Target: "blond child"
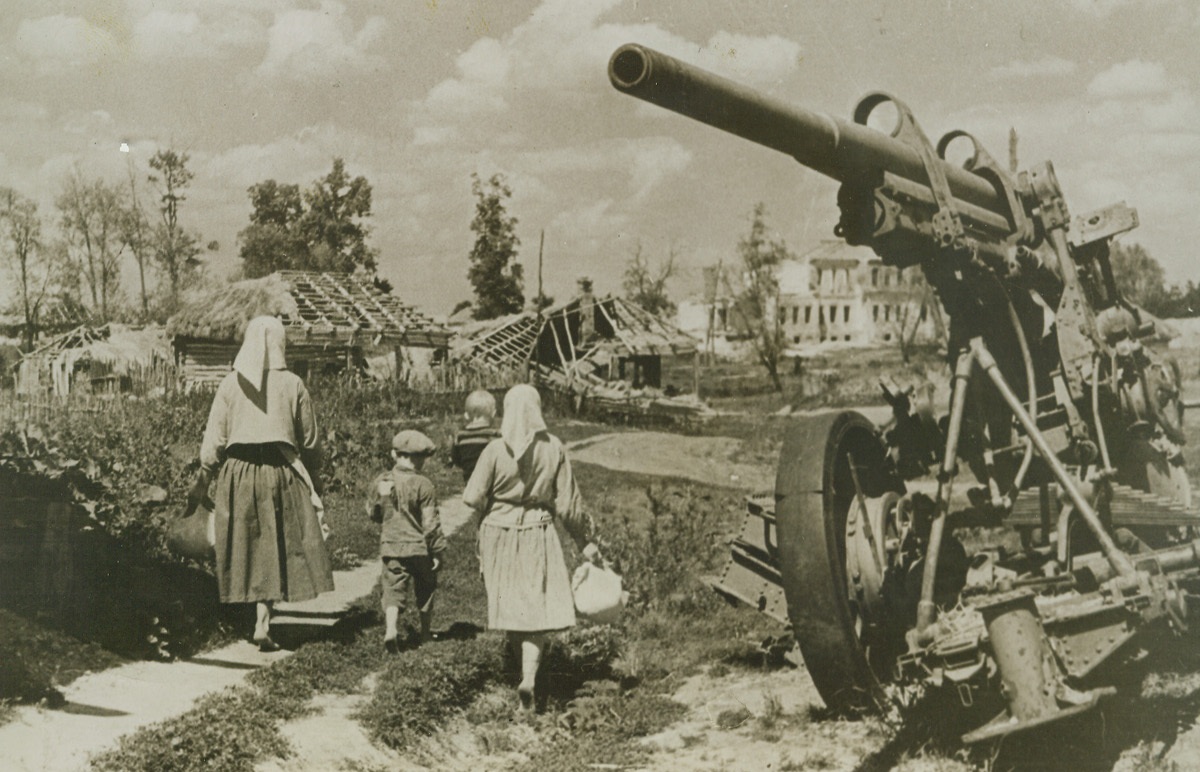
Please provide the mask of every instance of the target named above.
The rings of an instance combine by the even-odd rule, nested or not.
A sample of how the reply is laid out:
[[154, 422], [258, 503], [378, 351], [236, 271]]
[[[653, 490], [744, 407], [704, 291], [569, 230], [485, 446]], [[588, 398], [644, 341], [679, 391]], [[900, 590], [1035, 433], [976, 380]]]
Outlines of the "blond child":
[[436, 449], [432, 440], [418, 430], [404, 430], [394, 436], [391, 451], [395, 467], [375, 478], [368, 503], [368, 512], [373, 521], [381, 523], [381, 584], [386, 626], [384, 644], [389, 653], [398, 651], [397, 628], [399, 616], [405, 605], [411, 584], [415, 593], [420, 620], [422, 642], [430, 641], [434, 595], [437, 585], [437, 573], [442, 566], [446, 542], [441, 530], [435, 490], [431, 481], [420, 473], [426, 460]]
[[467, 396], [464, 411], [465, 427], [457, 433], [451, 452], [452, 464], [463, 471], [464, 481], [469, 480], [483, 450], [492, 440], [500, 436], [494, 424], [497, 411], [496, 398], [487, 390], [476, 390]]

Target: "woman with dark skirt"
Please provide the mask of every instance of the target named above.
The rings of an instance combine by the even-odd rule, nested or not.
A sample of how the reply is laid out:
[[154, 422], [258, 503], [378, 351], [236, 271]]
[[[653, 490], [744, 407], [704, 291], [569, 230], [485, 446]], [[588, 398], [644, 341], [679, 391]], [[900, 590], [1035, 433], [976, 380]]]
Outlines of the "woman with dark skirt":
[[301, 378], [285, 369], [285, 328], [277, 317], [251, 319], [232, 371], [217, 388], [200, 451], [201, 469], [190, 495], [195, 501], [205, 497], [215, 473], [215, 545], [219, 594], [221, 603], [256, 603], [254, 642], [265, 652], [279, 649], [270, 636], [270, 612], [274, 601], [302, 601], [335, 589], [320, 516], [319, 492], [315, 485], [320, 455], [317, 428], [311, 399]]

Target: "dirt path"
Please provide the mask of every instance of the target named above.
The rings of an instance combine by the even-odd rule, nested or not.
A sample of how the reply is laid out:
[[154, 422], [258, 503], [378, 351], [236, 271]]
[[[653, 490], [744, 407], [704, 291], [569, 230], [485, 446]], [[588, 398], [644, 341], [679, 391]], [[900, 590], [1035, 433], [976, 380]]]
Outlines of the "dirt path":
[[[7, 772], [42, 772], [86, 769], [89, 756], [114, 744], [120, 737], [147, 725], [182, 714], [203, 696], [243, 682], [249, 672], [291, 655], [287, 649], [265, 655], [250, 643], [241, 641], [190, 659], [171, 662], [135, 662], [78, 679], [63, 690], [67, 703], [62, 709], [49, 710], [36, 706], [19, 706], [15, 719], [0, 728], [0, 768]], [[373, 591], [380, 571], [374, 560], [349, 571], [336, 571], [334, 591], [302, 603], [280, 603], [272, 623], [275, 628], [302, 639], [321, 635], [320, 629], [333, 626], [353, 603]], [[458, 530], [472, 514], [456, 496], [441, 502], [444, 527], [449, 535]], [[323, 733], [305, 732], [302, 740], [329, 743]]]
[[598, 435], [566, 444], [572, 460], [602, 466], [615, 471], [679, 478], [755, 491], [768, 490], [774, 485], [774, 470], [735, 461], [736, 453], [743, 444], [741, 440], [727, 437], [688, 436], [658, 432], [623, 432]]

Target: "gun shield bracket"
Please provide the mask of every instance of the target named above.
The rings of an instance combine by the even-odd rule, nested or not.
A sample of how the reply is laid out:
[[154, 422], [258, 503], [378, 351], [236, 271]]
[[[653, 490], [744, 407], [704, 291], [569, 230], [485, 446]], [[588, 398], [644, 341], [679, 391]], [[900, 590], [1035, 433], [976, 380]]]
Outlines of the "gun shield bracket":
[[914, 149], [920, 156], [937, 208], [931, 219], [934, 235], [939, 244], [944, 247], [957, 246], [963, 238], [964, 230], [960, 217], [954, 205], [954, 197], [939, 158], [930, 142], [906, 104], [900, 100], [884, 92], [873, 92], [863, 97], [855, 108], [853, 117], [856, 124], [865, 125], [872, 112], [883, 104], [891, 103], [897, 111], [897, 122], [891, 132], [892, 137]]

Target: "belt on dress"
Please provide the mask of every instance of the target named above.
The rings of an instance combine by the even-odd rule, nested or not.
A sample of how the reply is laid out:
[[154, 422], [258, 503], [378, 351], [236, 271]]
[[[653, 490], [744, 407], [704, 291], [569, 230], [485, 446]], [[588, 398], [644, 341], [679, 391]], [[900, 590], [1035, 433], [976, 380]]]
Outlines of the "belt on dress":
[[288, 466], [287, 459], [277, 443], [264, 443], [262, 444], [235, 444], [227, 447], [225, 453], [226, 457], [243, 461], [254, 465], [277, 466]]
[[[505, 503], [511, 506], [521, 508], [521, 514], [515, 522], [497, 522], [489, 517], [485, 517], [482, 524], [509, 529], [526, 529], [546, 526], [552, 524], [554, 518], [552, 509], [545, 503], [532, 501], [527, 503], [497, 500], [497, 503]], [[547, 516], [527, 522], [524, 517], [531, 511], [545, 514]]]

